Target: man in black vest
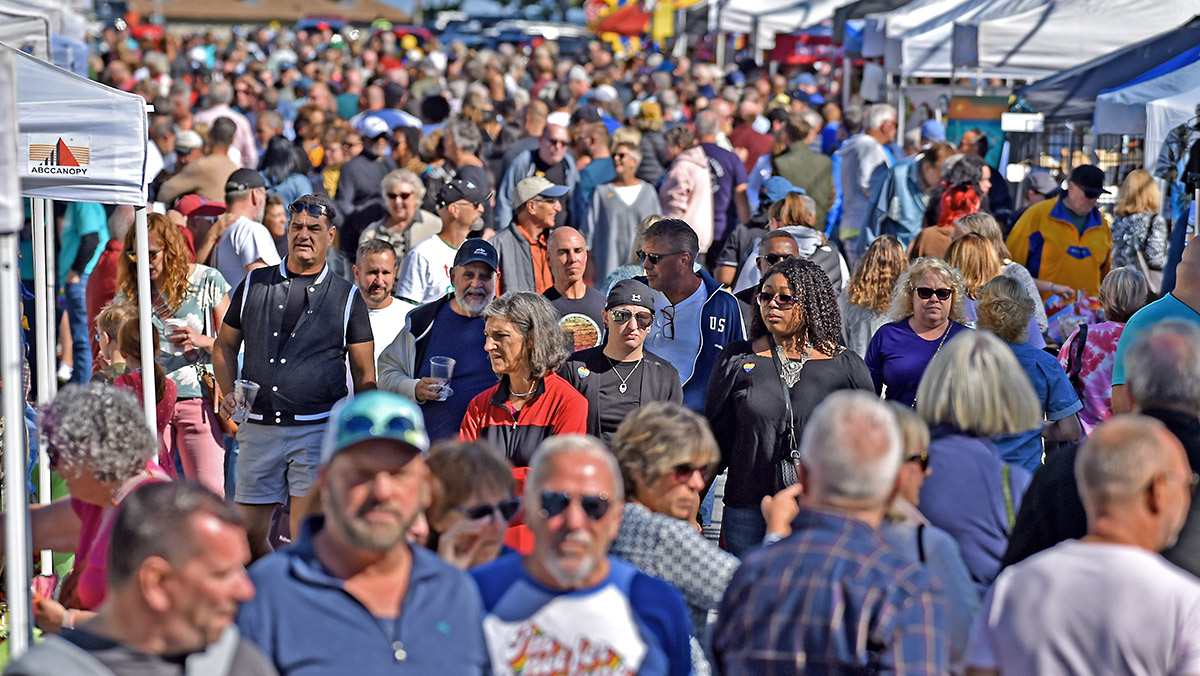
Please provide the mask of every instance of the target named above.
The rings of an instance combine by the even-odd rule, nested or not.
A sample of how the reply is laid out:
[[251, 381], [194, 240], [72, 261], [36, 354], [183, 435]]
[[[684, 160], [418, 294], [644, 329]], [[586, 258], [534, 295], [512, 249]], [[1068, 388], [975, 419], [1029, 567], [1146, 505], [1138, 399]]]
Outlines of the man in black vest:
[[[275, 507], [310, 491], [318, 467], [322, 438], [332, 405], [348, 394], [345, 369], [347, 355], [356, 393], [375, 388], [373, 340], [367, 307], [356, 287], [330, 271], [325, 258], [334, 238], [334, 205], [322, 195], [306, 195], [289, 206], [288, 255], [280, 265], [253, 270], [235, 291], [216, 343], [213, 370], [225, 396], [221, 410], [230, 416], [234, 409], [234, 389], [239, 348], [246, 348], [240, 377], [260, 385], [246, 421], [237, 432], [240, 449], [235, 499], [245, 514], [252, 553], [256, 559], [270, 552], [267, 536]], [[297, 532], [301, 513], [292, 512], [292, 532]]]

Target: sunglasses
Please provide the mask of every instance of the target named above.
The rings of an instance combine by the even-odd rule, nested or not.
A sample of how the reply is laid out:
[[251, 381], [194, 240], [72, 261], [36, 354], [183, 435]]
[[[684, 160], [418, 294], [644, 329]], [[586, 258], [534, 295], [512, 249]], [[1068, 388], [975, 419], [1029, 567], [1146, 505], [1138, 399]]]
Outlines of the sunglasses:
[[555, 147], [564, 147], [569, 144], [569, 140], [559, 139], [546, 139], [546, 143], [550, 146]]
[[760, 306], [767, 307], [773, 300], [778, 309], [783, 310], [789, 310], [796, 304], [796, 297], [790, 294], [772, 294], [768, 292], [759, 292], [757, 298]]
[[627, 154], [622, 152], [620, 153], [616, 153], [612, 155], [612, 159], [616, 160], [617, 159], [623, 159], [630, 156]]
[[638, 250], [636, 254], [640, 262], [644, 263], [648, 261], [653, 266], [657, 266], [663, 258], [671, 256], [681, 255], [688, 252], [681, 251], [659, 254], [648, 253], [642, 250]]
[[674, 313], [673, 306], [665, 307], [660, 310], [663, 314], [667, 321], [667, 323], [663, 325], [663, 337], [669, 340], [674, 340], [675, 336]]
[[606, 494], [574, 496], [570, 493], [562, 492], [548, 492], [541, 493], [541, 516], [546, 519], [561, 515], [577, 497], [581, 507], [588, 519], [597, 521], [604, 517], [610, 506], [608, 498]]
[[922, 472], [928, 471], [929, 465], [929, 454], [928, 449], [924, 449], [920, 454], [910, 456], [905, 458], [905, 462], [918, 462], [921, 468]]
[[609, 312], [612, 319], [617, 325], [623, 325], [630, 321], [630, 319], [635, 318], [640, 329], [646, 330], [653, 324], [654, 318], [651, 313], [637, 313], [627, 310], [613, 310]]
[[400, 199], [405, 201], [411, 198], [415, 194], [414, 192], [398, 193], [389, 192], [385, 194], [389, 200], [393, 200]]
[[927, 300], [935, 295], [939, 301], [946, 301], [951, 297], [953, 290], [949, 288], [941, 288], [935, 289], [928, 287], [918, 287], [914, 289], [920, 299]]
[[[148, 254], [151, 259], [155, 258], [163, 252], [163, 248], [154, 248], [148, 250]], [[134, 251], [130, 251], [126, 253], [126, 255], [130, 261], [135, 262], [137, 261], [137, 253]]]
[[394, 416], [382, 422], [378, 422], [374, 419], [363, 415], [357, 415], [341, 421], [341, 436], [355, 436], [365, 434], [383, 436], [400, 436], [405, 437], [416, 429], [412, 420], [406, 416]]
[[492, 504], [484, 504], [469, 508], [455, 507], [454, 510], [462, 514], [472, 521], [484, 519], [498, 513], [504, 523], [512, 520], [520, 509], [521, 503], [520, 499], [514, 497]]
[[773, 266], [784, 260], [795, 258], [795, 256], [788, 254], [766, 254], [758, 257], [760, 259], [766, 261], [769, 266]]
[[315, 218], [319, 218], [325, 215], [327, 211], [327, 207], [317, 203], [294, 201], [288, 207], [289, 213], [296, 215], [306, 213]]
[[682, 463], [672, 468], [671, 473], [673, 480], [677, 483], [684, 483], [690, 480], [696, 472], [700, 473], [702, 477], [706, 477], [708, 473], [712, 468], [712, 465], [694, 465], [686, 463]]

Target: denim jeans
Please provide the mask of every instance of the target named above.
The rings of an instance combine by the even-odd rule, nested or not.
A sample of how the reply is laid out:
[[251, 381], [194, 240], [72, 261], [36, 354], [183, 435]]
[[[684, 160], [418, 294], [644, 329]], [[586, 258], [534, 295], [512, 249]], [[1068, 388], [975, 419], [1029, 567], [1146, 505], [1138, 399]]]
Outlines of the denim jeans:
[[92, 373], [92, 356], [86, 309], [86, 288], [89, 275], [81, 275], [78, 282], [65, 284], [64, 291], [65, 310], [67, 314], [73, 346], [73, 355], [71, 384], [85, 384], [90, 381]]
[[741, 558], [761, 545], [766, 533], [766, 522], [759, 509], [747, 508], [733, 508], [725, 506], [722, 517], [722, 531], [725, 547], [729, 552]]

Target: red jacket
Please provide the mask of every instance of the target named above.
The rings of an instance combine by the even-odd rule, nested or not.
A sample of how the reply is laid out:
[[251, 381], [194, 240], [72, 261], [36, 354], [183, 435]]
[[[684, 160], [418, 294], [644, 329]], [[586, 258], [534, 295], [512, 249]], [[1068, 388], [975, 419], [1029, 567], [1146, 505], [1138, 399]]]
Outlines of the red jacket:
[[557, 434], [586, 434], [588, 403], [585, 397], [576, 390], [561, 376], [551, 372], [542, 380], [533, 398], [514, 416], [506, 405], [509, 394], [507, 378], [476, 396], [469, 404], [460, 431], [460, 438], [465, 441], [484, 440], [503, 453], [514, 467], [527, 467], [535, 450], [543, 440]]

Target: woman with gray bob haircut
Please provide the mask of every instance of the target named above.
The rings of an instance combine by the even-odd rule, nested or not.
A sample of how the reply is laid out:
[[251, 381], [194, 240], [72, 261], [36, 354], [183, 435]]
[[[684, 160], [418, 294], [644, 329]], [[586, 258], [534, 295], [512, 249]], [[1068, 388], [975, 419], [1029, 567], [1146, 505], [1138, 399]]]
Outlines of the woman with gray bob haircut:
[[35, 607], [37, 624], [44, 631], [56, 633], [89, 619], [106, 596], [109, 540], [115, 511], [126, 496], [143, 483], [167, 480], [167, 476], [151, 460], [157, 453], [157, 438], [147, 424], [140, 404], [129, 394], [106, 385], [93, 383], [85, 386], [65, 388], [39, 411], [40, 440], [49, 458], [51, 468], [63, 478], [71, 495], [31, 511], [32, 545], [34, 550], [74, 551], [76, 557], [73, 571], [62, 582], [61, 602], [42, 598]]
[[559, 314], [545, 297], [532, 292], [509, 292], [489, 304], [482, 313], [485, 320], [485, 348], [493, 371], [501, 379], [498, 384], [480, 393], [469, 404], [459, 433], [463, 441], [484, 439], [501, 452], [516, 467], [526, 467], [539, 443], [555, 434], [585, 434], [588, 409], [587, 399], [556, 373], [568, 357], [567, 338], [559, 325]]

